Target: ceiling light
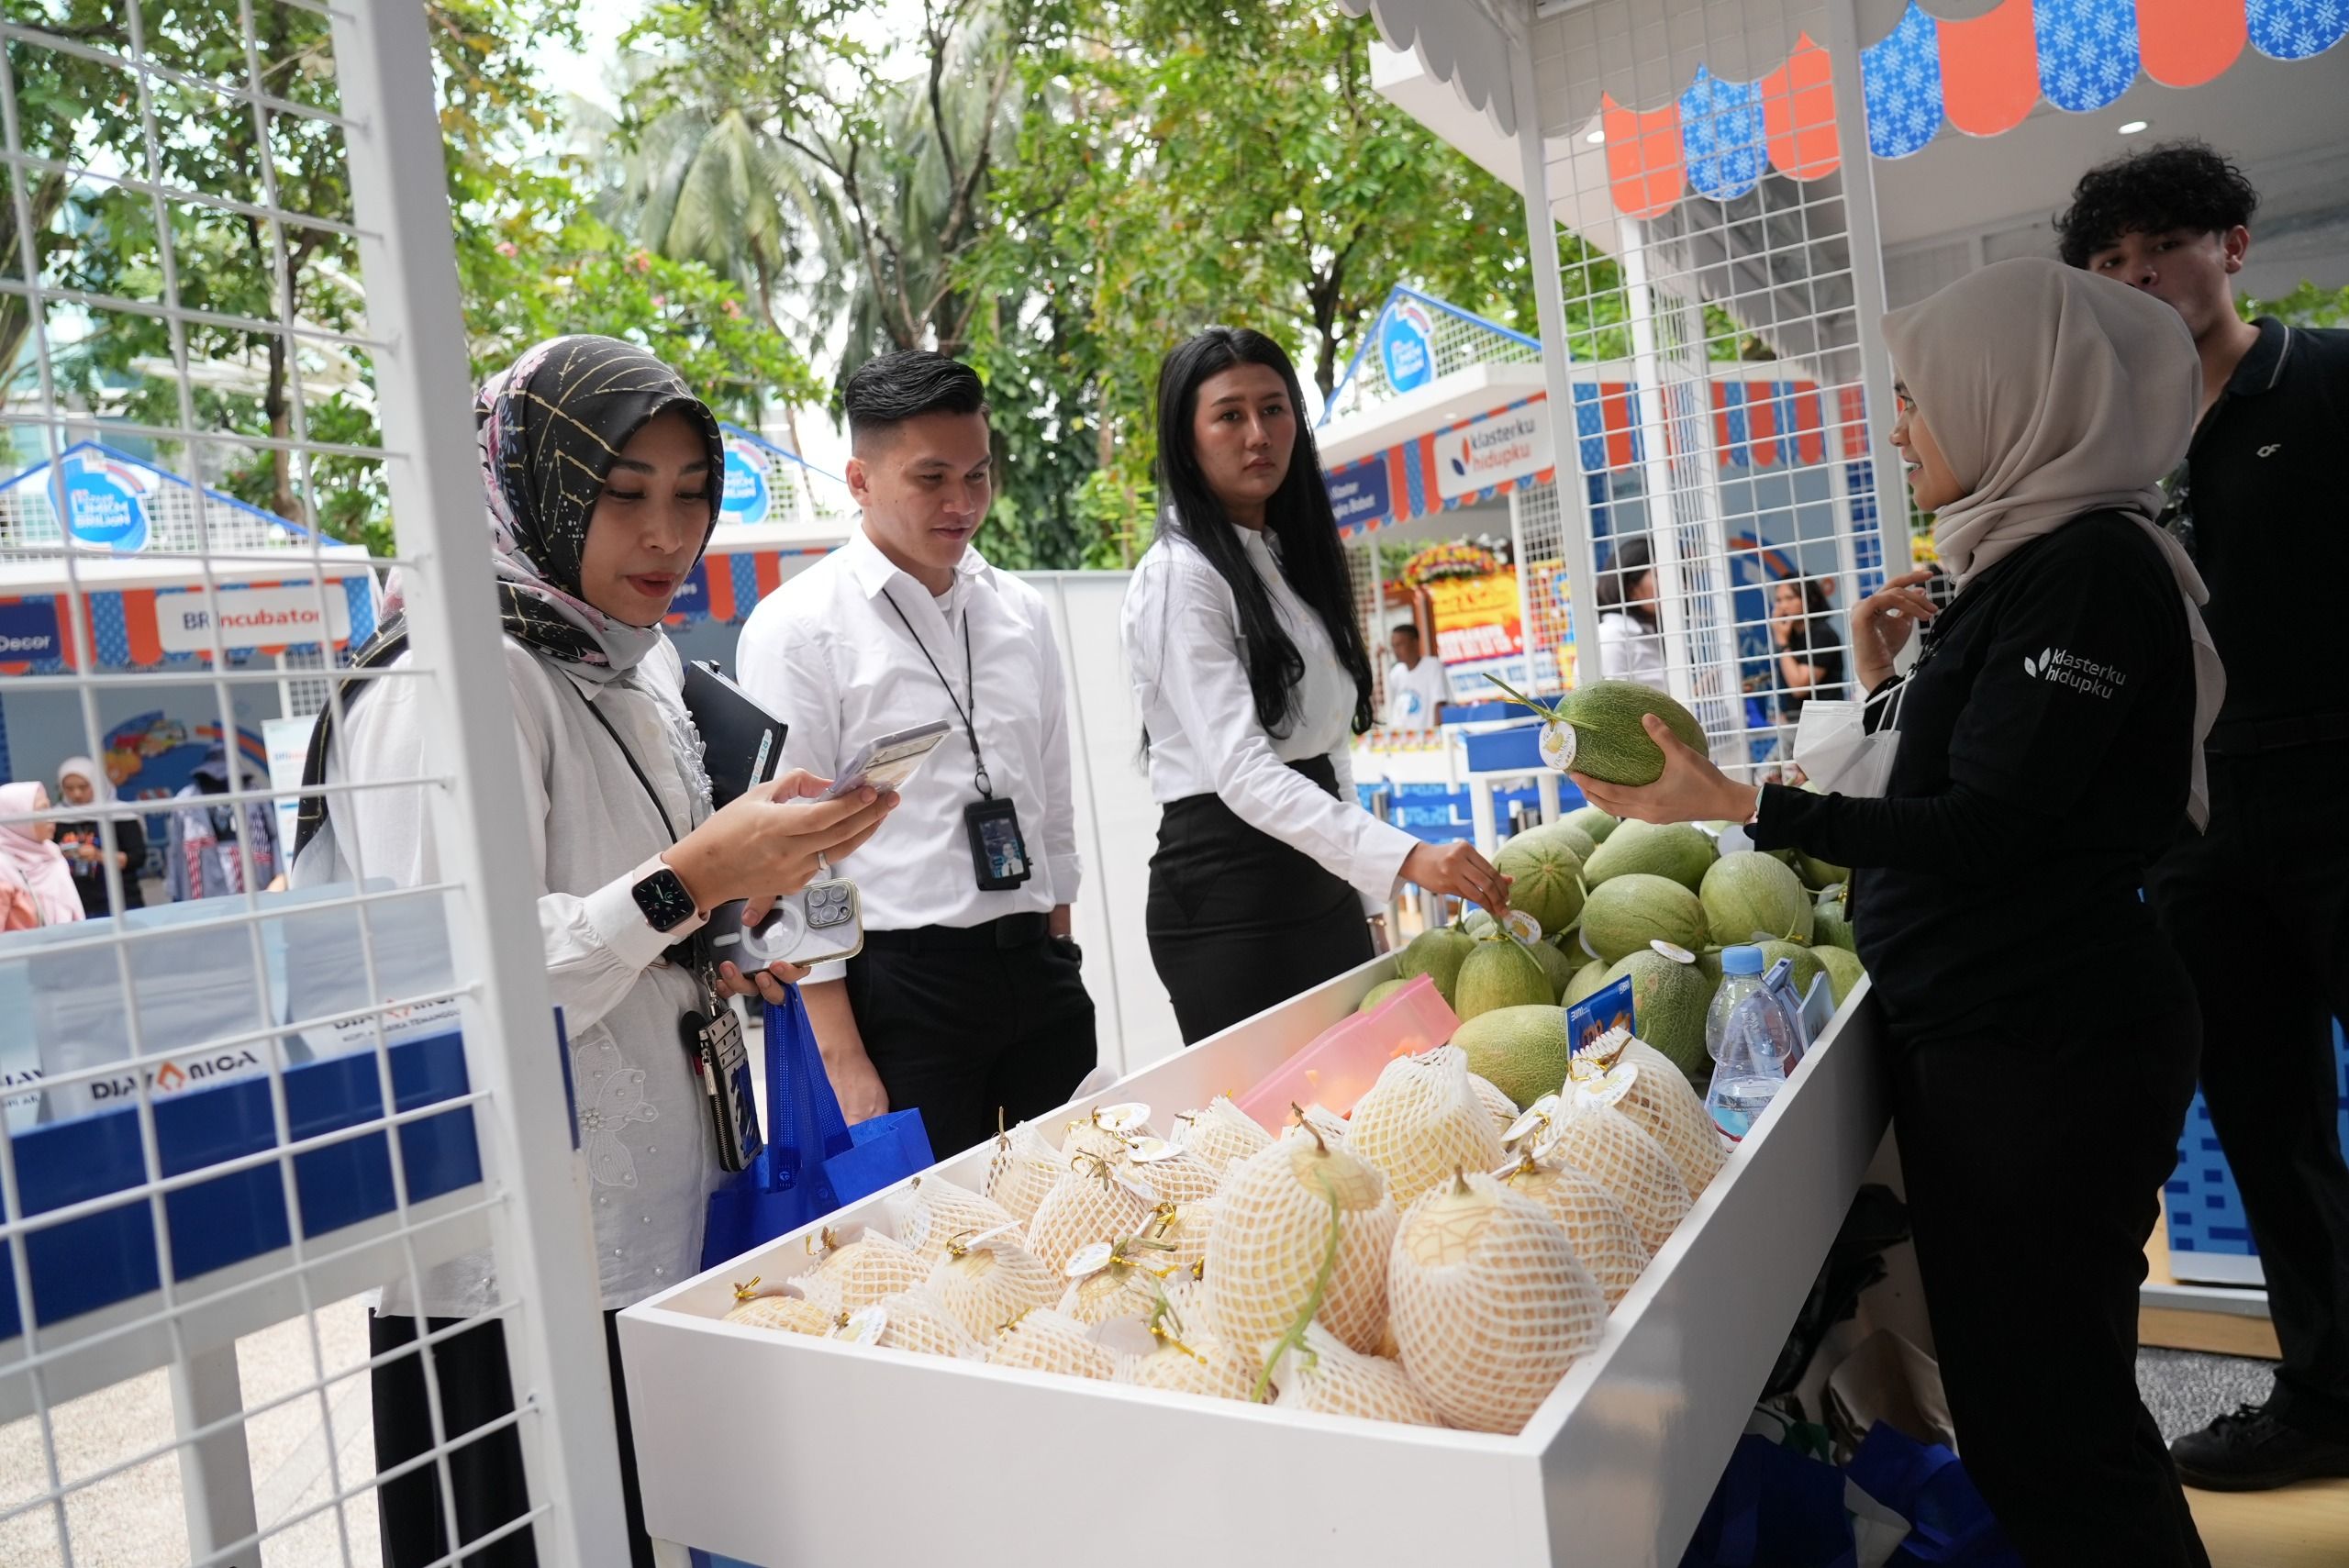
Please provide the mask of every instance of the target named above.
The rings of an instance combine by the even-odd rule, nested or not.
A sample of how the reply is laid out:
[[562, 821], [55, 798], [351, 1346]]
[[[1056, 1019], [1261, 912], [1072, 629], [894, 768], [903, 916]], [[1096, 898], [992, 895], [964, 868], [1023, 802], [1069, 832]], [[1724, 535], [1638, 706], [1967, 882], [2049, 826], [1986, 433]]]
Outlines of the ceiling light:
[[1588, 132], [1585, 139], [1588, 144], [1595, 145], [1603, 144], [1606, 139], [1603, 128], [1596, 128]]
[[2129, 136], [2142, 133], [2149, 128], [2149, 122], [2141, 119], [2127, 122], [2119, 127], [2119, 135]]

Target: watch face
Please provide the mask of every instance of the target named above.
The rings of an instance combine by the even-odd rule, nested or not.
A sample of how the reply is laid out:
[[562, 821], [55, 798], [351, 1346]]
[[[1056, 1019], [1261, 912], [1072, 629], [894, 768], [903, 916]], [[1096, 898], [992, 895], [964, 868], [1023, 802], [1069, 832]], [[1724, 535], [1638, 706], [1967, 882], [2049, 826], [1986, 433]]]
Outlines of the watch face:
[[674, 872], [664, 866], [635, 884], [632, 888], [632, 896], [648, 921], [656, 930], [665, 932], [692, 918], [697, 911], [694, 901]]

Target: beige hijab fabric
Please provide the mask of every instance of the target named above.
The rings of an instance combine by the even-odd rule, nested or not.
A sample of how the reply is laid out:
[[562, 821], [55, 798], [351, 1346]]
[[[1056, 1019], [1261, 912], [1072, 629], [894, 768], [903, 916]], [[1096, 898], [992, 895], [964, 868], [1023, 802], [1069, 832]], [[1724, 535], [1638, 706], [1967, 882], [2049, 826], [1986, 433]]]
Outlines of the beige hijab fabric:
[[2125, 284], [2049, 261], [2020, 258], [1981, 268], [1918, 304], [1887, 315], [1883, 328], [1897, 368], [1925, 424], [1967, 494], [1937, 512], [1934, 539], [1937, 556], [1961, 584], [2029, 542], [2087, 513], [2112, 509], [2133, 515], [2161, 548], [2186, 602], [2197, 681], [2189, 816], [2198, 828], [2208, 826], [2209, 802], [2202, 747], [2225, 695], [2224, 670], [2199, 611], [2209, 592], [2184, 549], [2153, 523], [2164, 503], [2158, 482], [2184, 457], [2200, 408], [2201, 370], [2189, 331], [2172, 307]]

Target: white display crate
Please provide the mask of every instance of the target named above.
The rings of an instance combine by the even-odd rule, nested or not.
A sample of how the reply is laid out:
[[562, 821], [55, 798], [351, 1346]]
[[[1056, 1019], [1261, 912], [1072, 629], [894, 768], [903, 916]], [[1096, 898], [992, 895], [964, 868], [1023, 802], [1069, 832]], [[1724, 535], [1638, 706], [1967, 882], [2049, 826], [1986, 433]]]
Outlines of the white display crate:
[[[1575, 1366], [1519, 1436], [1503, 1438], [1274, 1409], [874, 1349], [724, 1323], [735, 1280], [778, 1282], [812, 1267], [803, 1231], [761, 1248], [623, 1312], [619, 1323], [647, 1522], [652, 1535], [775, 1568], [1021, 1568], [1107, 1554], [1127, 1563], [1424, 1568], [1436, 1562], [1502, 1568], [1550, 1563], [1619, 1568], [1676, 1564], [1886, 1129], [1879, 1015], [1863, 985], [1610, 1318], [1601, 1342]], [[1142, 1101], [1159, 1125], [1225, 1091], [1243, 1091], [1353, 1008], [1388, 968], [1382, 959], [1122, 1080], [1085, 1105]], [[985, 1146], [941, 1163], [938, 1172], [974, 1189], [984, 1184]], [[886, 1228], [879, 1194], [827, 1221]]]

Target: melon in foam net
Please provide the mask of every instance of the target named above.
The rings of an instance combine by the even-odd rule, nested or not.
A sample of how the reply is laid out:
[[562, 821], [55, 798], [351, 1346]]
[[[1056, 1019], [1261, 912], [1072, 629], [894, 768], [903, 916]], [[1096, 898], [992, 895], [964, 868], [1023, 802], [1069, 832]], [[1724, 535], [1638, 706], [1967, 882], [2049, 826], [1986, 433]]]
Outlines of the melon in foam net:
[[1692, 1196], [1704, 1192], [1726, 1163], [1729, 1151], [1717, 1125], [1676, 1064], [1647, 1044], [1618, 1028], [1575, 1053], [1572, 1074], [1586, 1082], [1622, 1063], [1634, 1068], [1613, 1107], [1646, 1130], [1670, 1157]]
[[1273, 1143], [1272, 1134], [1240, 1108], [1229, 1095], [1219, 1095], [1204, 1108], [1177, 1117], [1172, 1141], [1205, 1162], [1220, 1177], [1233, 1162], [1249, 1157]]
[[1539, 1203], [1565, 1231], [1578, 1259], [1598, 1284], [1610, 1310], [1636, 1281], [1650, 1259], [1649, 1250], [1620, 1201], [1586, 1175], [1563, 1163], [1536, 1162], [1529, 1153], [1501, 1179], [1510, 1191]]
[[1404, 1219], [1392, 1251], [1388, 1287], [1396, 1338], [1405, 1368], [1450, 1423], [1471, 1429], [1512, 1435], [1520, 1430], [1570, 1366], [1598, 1337], [1607, 1312], [1603, 1294], [1562, 1228], [1542, 1206], [1506, 1188], [1487, 1175], [1461, 1175], [1424, 1196]]
[[957, 1235], [973, 1236], [1013, 1222], [1013, 1217], [1000, 1204], [933, 1173], [918, 1177], [883, 1200], [894, 1236], [931, 1264], [945, 1255], [949, 1241]]
[[1579, 1105], [1568, 1101], [1558, 1123], [1558, 1140], [1550, 1155], [1589, 1175], [1621, 1203], [1651, 1252], [1664, 1245], [1691, 1207], [1691, 1194], [1679, 1168], [1653, 1136], [1620, 1110], [1606, 1105]]
[[817, 1245], [825, 1251], [817, 1268], [798, 1282], [809, 1299], [830, 1313], [852, 1313], [877, 1304], [886, 1296], [924, 1283], [930, 1271], [931, 1262], [891, 1237], [874, 1230], [844, 1244], [837, 1244], [834, 1233], [827, 1227]]
[[1332, 1144], [1308, 1125], [1233, 1167], [1219, 1199], [1219, 1212], [1208, 1243], [1206, 1266], [1215, 1331], [1248, 1353], [1260, 1353], [1289, 1333], [1308, 1310], [1354, 1349], [1375, 1352], [1386, 1326], [1386, 1253], [1398, 1219], [1386, 1180], [1375, 1165]]
[[1022, 1223], [1032, 1218], [1041, 1201], [1069, 1166], [1034, 1124], [1024, 1121], [1008, 1131], [998, 1133], [992, 1151], [985, 1185], [985, 1195]]
[[1277, 1394], [1273, 1402], [1283, 1408], [1433, 1427], [1447, 1424], [1432, 1400], [1397, 1362], [1355, 1351], [1317, 1324], [1308, 1328], [1300, 1343], [1283, 1347], [1269, 1370], [1269, 1382]]
[[969, 1335], [988, 1342], [995, 1331], [1024, 1312], [1055, 1304], [1066, 1288], [1065, 1277], [1046, 1266], [1024, 1248], [1006, 1238], [965, 1247], [959, 1243], [932, 1270], [927, 1287]]
[[1096, 1156], [1078, 1155], [1077, 1165], [1055, 1184], [1027, 1227], [1027, 1247], [1050, 1269], [1060, 1270], [1083, 1247], [1137, 1234], [1152, 1219], [1159, 1198], [1133, 1166]]
[[1348, 1148], [1383, 1172], [1397, 1207], [1407, 1207], [1457, 1169], [1487, 1170], [1499, 1163], [1504, 1154], [1492, 1117], [1474, 1090], [1467, 1054], [1446, 1045], [1423, 1054], [1391, 1060], [1353, 1111]]
[[990, 1364], [1103, 1381], [1108, 1381], [1116, 1370], [1116, 1358], [1110, 1351], [1095, 1340], [1085, 1326], [1052, 1309], [1031, 1310], [1000, 1330], [988, 1358]]

